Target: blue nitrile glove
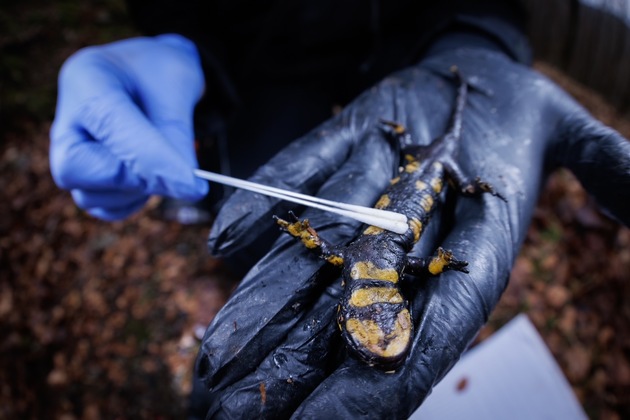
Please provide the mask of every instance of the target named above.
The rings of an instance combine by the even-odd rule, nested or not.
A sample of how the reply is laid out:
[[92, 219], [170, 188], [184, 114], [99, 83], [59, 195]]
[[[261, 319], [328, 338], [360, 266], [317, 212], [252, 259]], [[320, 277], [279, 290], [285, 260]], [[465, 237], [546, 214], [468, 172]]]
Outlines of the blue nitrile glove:
[[70, 190], [77, 205], [96, 217], [107, 220], [121, 219], [140, 209], [151, 194], [193, 201], [200, 199], [208, 192], [207, 182], [194, 178], [193, 170], [197, 165], [194, 149], [193, 128], [193, 109], [204, 91], [204, 77], [197, 49], [191, 41], [181, 36], [169, 34], [150, 38], [135, 38], [81, 50], [67, 60], [59, 74], [59, 89], [56, 116], [51, 131], [50, 164], [55, 182], [62, 188]]

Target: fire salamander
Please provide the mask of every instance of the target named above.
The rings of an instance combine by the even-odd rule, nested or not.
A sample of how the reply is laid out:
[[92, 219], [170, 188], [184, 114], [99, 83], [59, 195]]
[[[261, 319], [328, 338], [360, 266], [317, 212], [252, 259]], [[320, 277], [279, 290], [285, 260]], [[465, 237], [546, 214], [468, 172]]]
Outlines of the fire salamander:
[[[395, 370], [405, 359], [412, 343], [413, 323], [408, 302], [402, 296], [399, 284], [403, 272], [415, 275], [438, 275], [448, 270], [467, 272], [467, 262], [456, 259], [450, 251], [439, 248], [436, 255], [428, 258], [415, 258], [407, 255], [420, 238], [436, 207], [445, 183], [449, 183], [465, 195], [476, 195], [486, 192], [502, 198], [488, 183], [468, 178], [457, 163], [458, 145], [462, 127], [462, 115], [468, 91], [468, 85], [454, 68], [459, 85], [454, 109], [445, 134], [435, 139], [428, 145], [403, 145], [404, 166], [377, 202], [375, 208], [391, 210], [408, 216], [409, 230], [401, 235], [369, 225], [356, 240], [345, 246], [335, 246], [323, 240], [310, 225], [307, 219], [299, 220], [292, 214], [292, 221], [275, 218], [282, 229], [297, 238], [331, 264], [341, 267], [344, 290], [338, 309], [337, 321], [343, 337], [351, 353], [370, 365], [386, 370]], [[408, 134], [402, 125], [392, 122], [382, 121], [384, 130], [402, 144]]]

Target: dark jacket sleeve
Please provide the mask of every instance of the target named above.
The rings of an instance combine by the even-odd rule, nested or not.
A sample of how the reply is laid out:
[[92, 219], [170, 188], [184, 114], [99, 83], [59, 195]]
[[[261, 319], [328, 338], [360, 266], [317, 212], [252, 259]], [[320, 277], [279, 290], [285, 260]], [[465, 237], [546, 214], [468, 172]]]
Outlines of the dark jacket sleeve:
[[167, 0], [127, 0], [127, 4], [130, 16], [139, 30], [148, 35], [154, 35], [166, 33], [176, 33], [181, 34], [191, 39], [197, 39], [201, 37], [203, 32], [202, 29], [203, 15], [207, 16], [210, 2], [206, 2], [199, 0], [181, 0], [177, 1]]
[[523, 34], [524, 15], [519, 0], [445, 0], [439, 1], [405, 0], [365, 2], [361, 0], [306, 2], [260, 2], [249, 0], [218, 1], [202, 0], [127, 0], [131, 17], [141, 31], [148, 35], [179, 33], [194, 41], [200, 52], [206, 78], [208, 97], [224, 102], [222, 109], [238, 104], [237, 90], [242, 97], [244, 88], [257, 81], [280, 80], [296, 80], [299, 84], [316, 80], [325, 80], [339, 91], [338, 103], [346, 103], [368, 87], [394, 72], [416, 63], [437, 39], [451, 32], [476, 32], [498, 44], [515, 60], [528, 64], [531, 58], [527, 41]]
[[137, 28], [143, 33], [150, 36], [168, 33], [180, 34], [193, 41], [196, 45], [200, 55], [206, 81], [206, 94], [212, 97], [220, 109], [226, 110], [234, 107], [238, 101], [233, 84], [229, 77], [221, 55], [221, 51], [209, 28], [212, 23], [212, 6], [213, 2], [200, 0], [127, 0], [127, 5], [130, 16]]

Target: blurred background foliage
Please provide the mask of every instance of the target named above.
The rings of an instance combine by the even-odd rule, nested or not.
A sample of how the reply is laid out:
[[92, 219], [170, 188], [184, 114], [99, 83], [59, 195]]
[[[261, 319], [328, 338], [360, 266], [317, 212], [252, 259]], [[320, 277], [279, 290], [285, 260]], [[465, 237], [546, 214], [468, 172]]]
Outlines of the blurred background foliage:
[[56, 77], [60, 66], [67, 57], [79, 47], [108, 42], [135, 34], [126, 15], [125, 0], [95, 0], [84, 2], [69, 0], [50, 1], [42, 0], [3, 0], [0, 6], [0, 129], [5, 130], [20, 128], [20, 122], [27, 118], [43, 121], [52, 119], [56, 94]]

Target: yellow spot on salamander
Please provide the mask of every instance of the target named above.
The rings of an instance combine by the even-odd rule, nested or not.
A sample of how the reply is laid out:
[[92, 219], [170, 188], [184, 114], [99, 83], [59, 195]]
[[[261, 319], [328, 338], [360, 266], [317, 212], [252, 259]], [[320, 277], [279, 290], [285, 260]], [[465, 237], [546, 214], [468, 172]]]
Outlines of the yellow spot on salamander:
[[436, 194], [438, 194], [442, 191], [443, 187], [443, 182], [442, 178], [438, 177], [436, 178], [434, 178], [431, 182], [431, 186]]
[[370, 226], [364, 230], [363, 234], [366, 235], [376, 235], [381, 233], [385, 230], [384, 229], [379, 227], [374, 226]]
[[361, 261], [356, 263], [355, 263], [351, 270], [350, 276], [354, 279], [373, 279], [393, 282], [394, 283], [398, 282], [399, 276], [395, 269], [391, 268], [383, 269], [377, 267], [370, 261]]
[[438, 251], [438, 255], [432, 258], [430, 262], [428, 267], [428, 271], [433, 275], [437, 275], [442, 273], [451, 261], [453, 257], [452, 253], [439, 248]]
[[407, 162], [411, 163], [415, 161], [416, 161], [416, 159], [413, 155], [409, 154], [406, 154], [404, 157], [404, 158]]
[[390, 180], [390, 185], [393, 185], [399, 182], [400, 181], [400, 177], [396, 177]]
[[410, 173], [411, 173], [415, 172], [419, 170], [420, 164], [417, 160], [414, 160], [406, 165], [405, 168], [405, 172]]
[[313, 249], [319, 247], [321, 244], [318, 238], [310, 236], [303, 236], [301, 239], [302, 243], [309, 249]]
[[395, 124], [394, 129], [394, 131], [395, 133], [400, 135], [405, 133], [406, 131], [406, 129], [404, 125], [400, 124]]
[[403, 298], [396, 288], [392, 287], [371, 287], [367, 288], [360, 288], [353, 291], [349, 301], [350, 305], [357, 307], [364, 307], [376, 303], [390, 303], [395, 304], [403, 302]]
[[390, 198], [387, 194], [383, 194], [379, 199], [375, 205], [374, 207], [377, 209], [383, 209], [387, 207], [390, 203], [391, 202]]
[[342, 266], [344, 261], [342, 257], [336, 255], [332, 255], [326, 258], [326, 260], [330, 263], [336, 266]]
[[443, 164], [441, 162], [437, 161], [435, 161], [432, 166], [436, 170], [441, 170], [443, 168]]
[[444, 269], [445, 265], [445, 264], [443, 260], [436, 257], [431, 260], [431, 261], [428, 268], [429, 272], [433, 275], [437, 275], [442, 273]]
[[424, 211], [428, 213], [429, 212], [430, 212], [434, 205], [434, 201], [432, 196], [431, 195], [427, 195], [423, 197], [421, 201], [421, 205]]
[[409, 224], [412, 230], [414, 237], [414, 243], [418, 242], [419, 239], [422, 232], [423, 227], [422, 223], [419, 219], [415, 218], [412, 218], [409, 222]]
[[420, 180], [417, 180], [415, 184], [417, 190], [419, 191], [423, 191], [427, 189], [428, 187], [428, 185], [424, 182]]
[[383, 358], [391, 358], [396, 357], [404, 353], [408, 347], [411, 335], [411, 318], [408, 310], [404, 309], [398, 315], [393, 330], [389, 333], [384, 332], [377, 323], [371, 320], [361, 320], [353, 318], [348, 319], [346, 323], [346, 330], [358, 344], [377, 356]]

